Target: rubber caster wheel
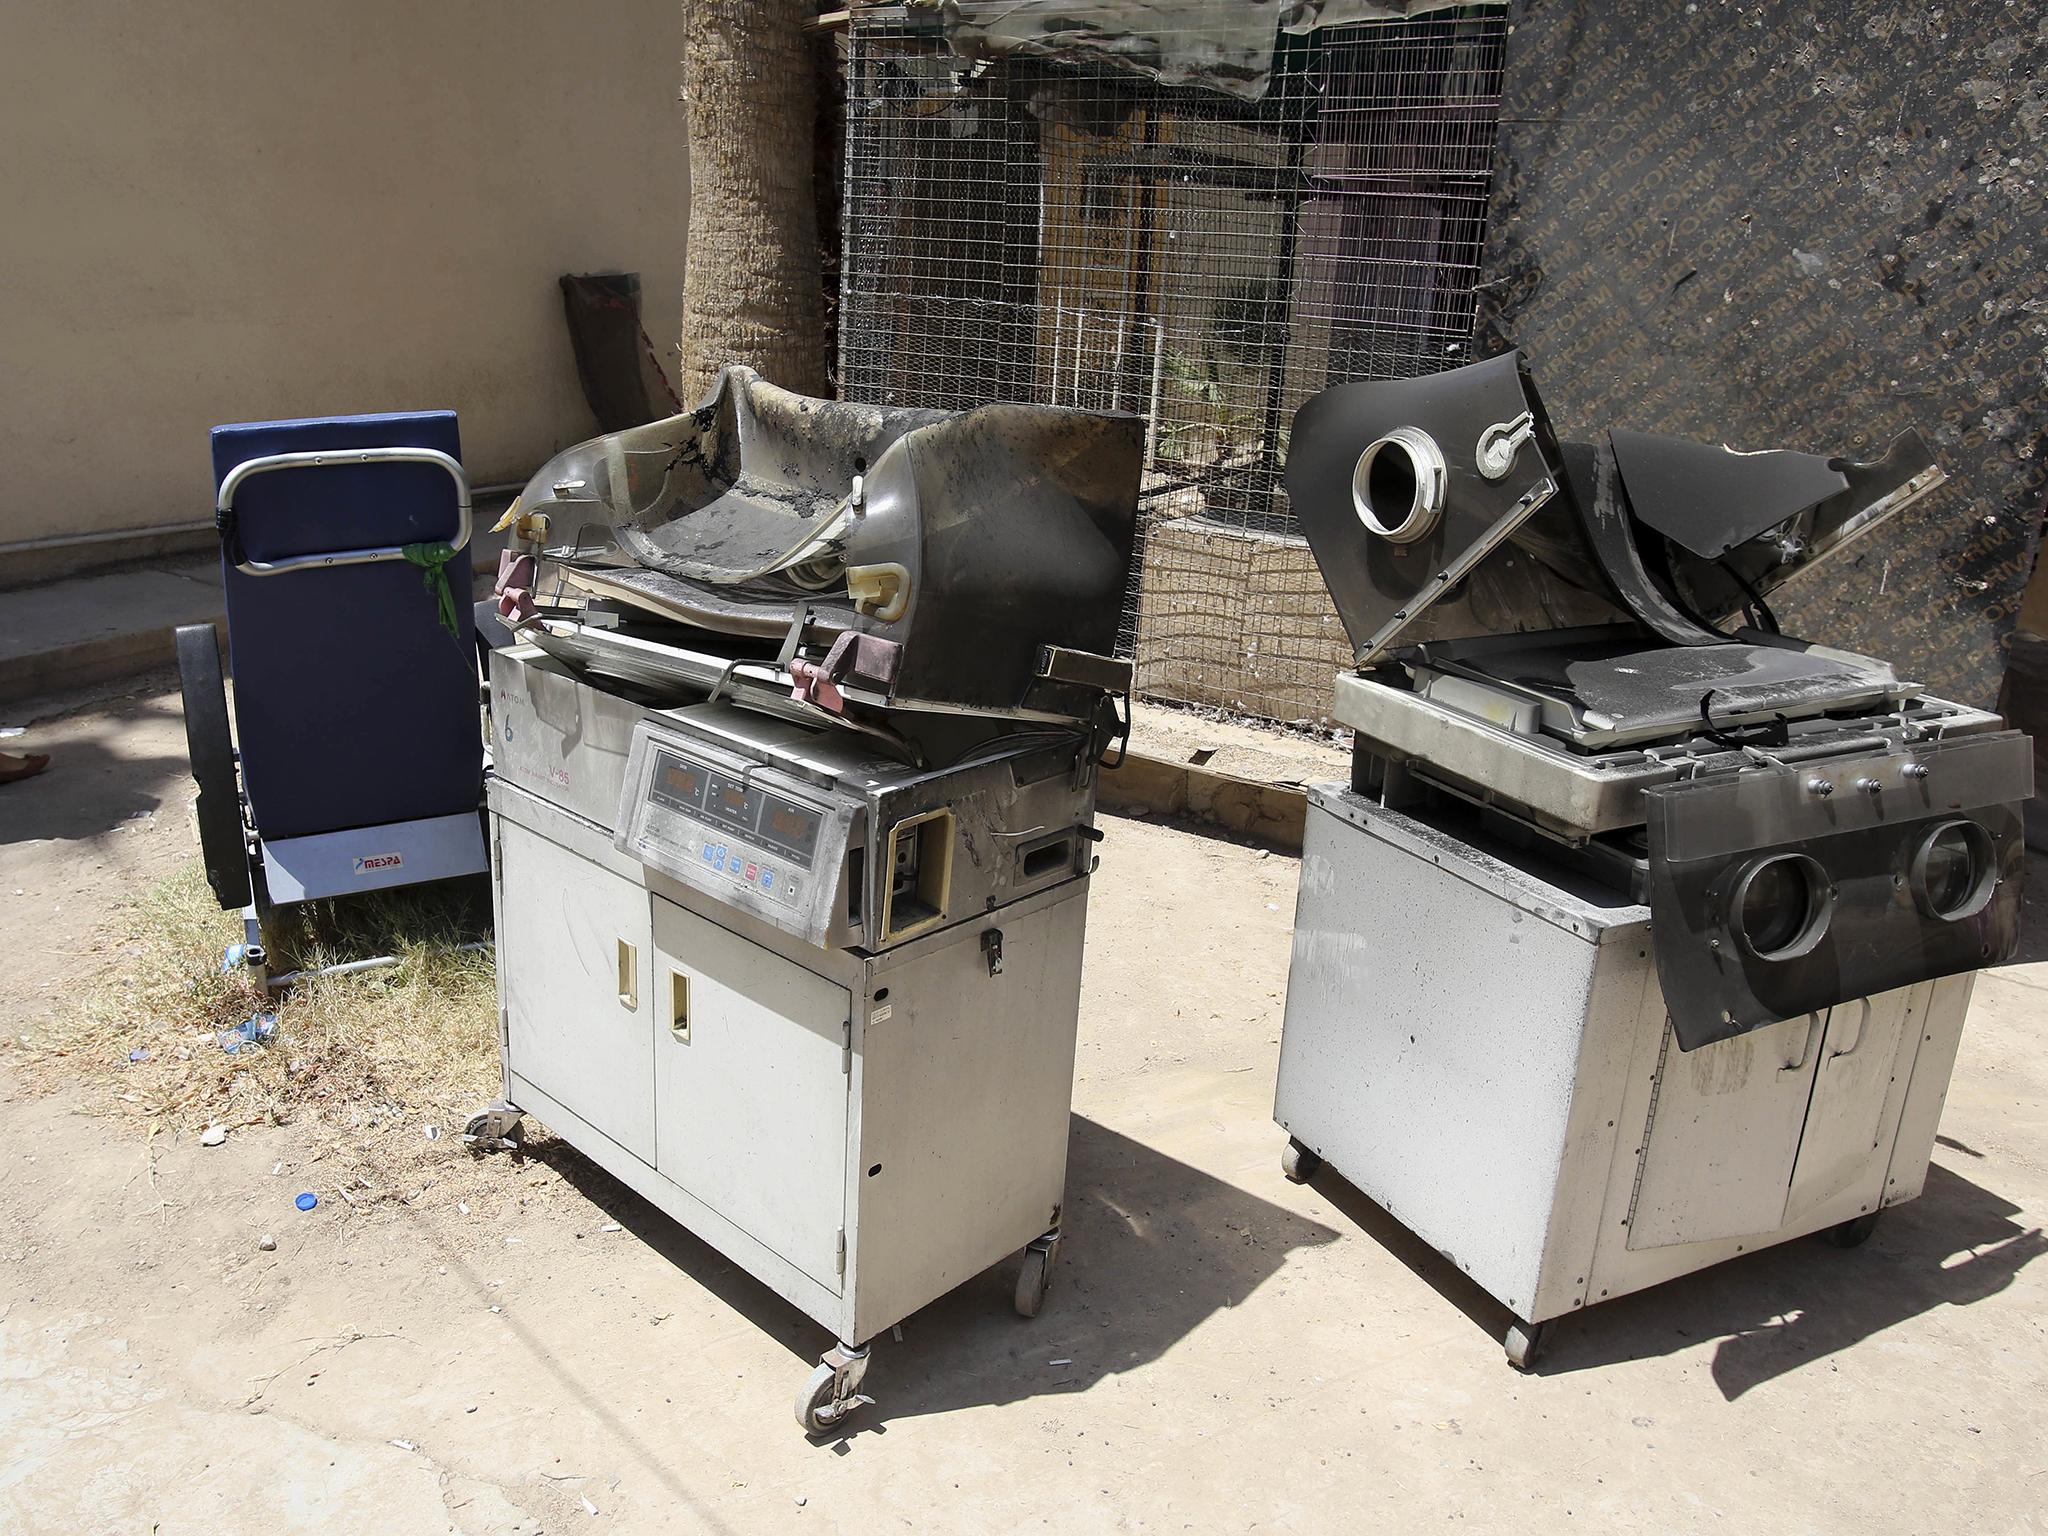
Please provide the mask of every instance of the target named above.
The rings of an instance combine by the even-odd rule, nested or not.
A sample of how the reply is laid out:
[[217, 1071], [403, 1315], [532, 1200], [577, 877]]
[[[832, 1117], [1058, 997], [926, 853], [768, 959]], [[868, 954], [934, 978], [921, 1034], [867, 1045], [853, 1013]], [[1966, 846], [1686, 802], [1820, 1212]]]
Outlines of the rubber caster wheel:
[[836, 1433], [859, 1407], [873, 1401], [859, 1391], [869, 1359], [866, 1349], [856, 1351], [849, 1346], [835, 1345], [808, 1376], [796, 1400], [796, 1417], [808, 1436], [823, 1437]]
[[1013, 1306], [1019, 1316], [1028, 1319], [1035, 1318], [1043, 1307], [1051, 1282], [1053, 1264], [1057, 1254], [1057, 1244], [1034, 1243], [1024, 1250], [1013, 1294]]
[[1547, 1323], [1528, 1323], [1518, 1320], [1509, 1327], [1504, 1336], [1503, 1347], [1508, 1363], [1518, 1371], [1527, 1372], [1533, 1370], [1541, 1355], [1546, 1339]]
[[1291, 1138], [1281, 1156], [1281, 1168], [1283, 1175], [1288, 1181], [1298, 1184], [1306, 1184], [1322, 1166], [1323, 1158], [1297, 1140]]
[[814, 1369], [799, 1395], [796, 1406], [797, 1419], [807, 1434], [816, 1437], [830, 1436], [865, 1400], [857, 1396], [843, 1402], [838, 1399], [835, 1392], [837, 1373], [832, 1366], [821, 1364]]
[[516, 1150], [523, 1147], [525, 1136], [523, 1119], [508, 1119], [500, 1112], [486, 1110], [470, 1117], [465, 1123], [462, 1138], [464, 1143], [474, 1149], [495, 1150]]
[[1823, 1234], [1824, 1241], [1837, 1248], [1848, 1249], [1860, 1246], [1869, 1239], [1876, 1228], [1881, 1212], [1869, 1212], [1825, 1230]]

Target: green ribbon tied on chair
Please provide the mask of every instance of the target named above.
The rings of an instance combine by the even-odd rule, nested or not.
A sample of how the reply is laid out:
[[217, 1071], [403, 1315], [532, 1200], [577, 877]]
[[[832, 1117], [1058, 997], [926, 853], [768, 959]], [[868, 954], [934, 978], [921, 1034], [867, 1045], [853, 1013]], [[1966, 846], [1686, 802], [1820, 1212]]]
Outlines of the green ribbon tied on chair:
[[458, 612], [445, 567], [457, 552], [447, 542], [423, 542], [402, 546], [401, 551], [405, 559], [422, 570], [424, 587], [433, 595], [437, 605], [440, 625], [454, 638], [460, 640]]

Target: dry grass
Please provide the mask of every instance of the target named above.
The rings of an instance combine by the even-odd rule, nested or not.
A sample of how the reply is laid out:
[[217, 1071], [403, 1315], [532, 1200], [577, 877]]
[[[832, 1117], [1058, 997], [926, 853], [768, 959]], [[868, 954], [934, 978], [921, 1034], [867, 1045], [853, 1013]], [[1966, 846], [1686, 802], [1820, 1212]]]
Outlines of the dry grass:
[[[197, 1131], [210, 1125], [294, 1124], [316, 1147], [340, 1151], [350, 1165], [392, 1174], [427, 1153], [426, 1124], [453, 1140], [465, 1115], [498, 1091], [493, 965], [490, 952], [461, 952], [455, 945], [490, 937], [489, 904], [481, 881], [372, 895], [297, 909], [272, 961], [276, 971], [389, 953], [401, 957], [396, 968], [300, 982], [266, 1002], [238, 970], [222, 974], [222, 949], [242, 937], [239, 915], [219, 911], [195, 862], [124, 908], [125, 943], [71, 1012], [22, 1039], [30, 1076], [82, 1086], [89, 1107], [146, 1121], [152, 1130]], [[278, 1013], [278, 1030], [269, 1043], [227, 1054], [216, 1035], [265, 1009]]]

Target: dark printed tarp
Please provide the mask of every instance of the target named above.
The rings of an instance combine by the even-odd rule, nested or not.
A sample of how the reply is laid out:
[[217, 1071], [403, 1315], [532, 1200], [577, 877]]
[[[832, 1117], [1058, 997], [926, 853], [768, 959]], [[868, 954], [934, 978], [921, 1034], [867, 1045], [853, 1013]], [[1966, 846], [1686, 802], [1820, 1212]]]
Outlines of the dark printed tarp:
[[1873, 455], [1900, 429], [1920, 427], [1951, 480], [1859, 544], [1788, 583], [1773, 599], [1787, 632], [1897, 660], [1903, 673], [1970, 704], [1990, 705], [2039, 533], [2048, 468], [2048, 210], [2048, 7], [1979, 0], [1936, 6], [1875, 0], [1822, 4], [1516, 0], [1480, 322], [1490, 348], [1525, 348], [1561, 435], [1619, 426], [1759, 447]]
[[1165, 84], [1208, 87], [1251, 102], [1262, 99], [1268, 89], [1278, 34], [1469, 7], [1465, 0], [943, 0], [937, 7], [950, 49], [964, 59], [979, 60], [1019, 52], [1075, 64], [1106, 64], [1137, 71]]

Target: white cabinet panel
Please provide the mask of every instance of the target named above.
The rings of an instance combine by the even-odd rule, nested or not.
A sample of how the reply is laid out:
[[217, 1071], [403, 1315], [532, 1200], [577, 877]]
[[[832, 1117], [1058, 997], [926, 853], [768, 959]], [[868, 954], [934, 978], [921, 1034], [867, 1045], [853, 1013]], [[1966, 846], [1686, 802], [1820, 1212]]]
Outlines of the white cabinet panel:
[[848, 1077], [844, 1066], [851, 1001], [849, 991], [660, 897], [651, 897], [654, 952], [651, 998], [654, 1026], [657, 1168], [713, 1210], [823, 1285], [838, 1290], [847, 1152]]
[[638, 1157], [654, 1159], [653, 1021], [647, 993], [651, 965], [646, 889], [562, 848], [513, 821], [497, 820], [503, 886], [520, 894], [502, 903], [498, 953], [502, 974], [510, 1068]]
[[1631, 1250], [1772, 1232], [1781, 1225], [1824, 1030], [1824, 1018], [1817, 1015], [1785, 1021], [1683, 1053], [1667, 1023], [1655, 1097], [1646, 1129], [1641, 1177], [1631, 1213], [1628, 1246]]
[[1926, 983], [1840, 1004], [1831, 1010], [1785, 1217], [1796, 1221], [1857, 1182], [1867, 1185], [1867, 1205], [1877, 1209], [1889, 1158], [1877, 1149], [1894, 1135], [1910, 1071], [1910, 1055], [1901, 1071], [1901, 1047], [1915, 1040], [1931, 985]]

